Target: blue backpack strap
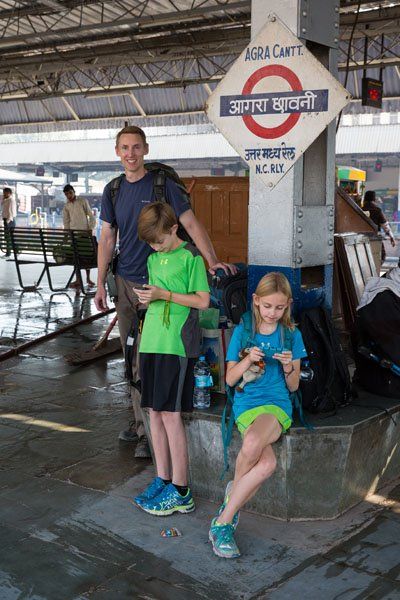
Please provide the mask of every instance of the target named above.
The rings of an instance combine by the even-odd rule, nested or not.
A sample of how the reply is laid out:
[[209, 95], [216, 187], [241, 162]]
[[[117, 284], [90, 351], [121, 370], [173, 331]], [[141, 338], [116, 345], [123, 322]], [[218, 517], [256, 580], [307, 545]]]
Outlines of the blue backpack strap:
[[235, 418], [234, 420], [233, 405], [234, 389], [230, 386], [226, 385], [226, 392], [227, 400], [223, 411], [221, 423], [221, 432], [223, 444], [224, 466], [220, 479], [222, 480], [229, 469], [229, 447], [231, 442]]
[[[223, 444], [224, 464], [224, 468], [221, 475], [222, 480], [229, 469], [229, 447], [231, 442], [235, 420], [233, 411], [234, 387], [229, 386], [226, 384], [225, 388], [227, 400], [222, 414], [221, 427], [221, 432]], [[251, 311], [248, 311], [241, 316], [241, 323], [243, 326], [243, 330], [241, 336], [241, 348], [246, 347], [253, 337], [253, 319]]]
[[245, 348], [254, 336], [253, 325], [253, 316], [251, 311], [247, 311], [242, 315], [240, 323], [243, 325], [243, 328], [241, 340], [241, 349]]

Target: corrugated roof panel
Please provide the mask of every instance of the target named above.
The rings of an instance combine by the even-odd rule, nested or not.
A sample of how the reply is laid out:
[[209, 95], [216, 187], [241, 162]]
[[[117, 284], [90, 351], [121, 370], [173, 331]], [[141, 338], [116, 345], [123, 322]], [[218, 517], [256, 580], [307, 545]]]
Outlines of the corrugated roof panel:
[[87, 97], [79, 96], [73, 96], [74, 105], [80, 106], [77, 112], [81, 118], [95, 118], [102, 117], [107, 118], [110, 114], [110, 109], [107, 97], [91, 96]]
[[396, 153], [400, 152], [400, 124], [392, 124], [390, 125], [371, 125], [351, 127], [340, 127], [338, 133], [336, 140], [336, 154], [392, 153]]

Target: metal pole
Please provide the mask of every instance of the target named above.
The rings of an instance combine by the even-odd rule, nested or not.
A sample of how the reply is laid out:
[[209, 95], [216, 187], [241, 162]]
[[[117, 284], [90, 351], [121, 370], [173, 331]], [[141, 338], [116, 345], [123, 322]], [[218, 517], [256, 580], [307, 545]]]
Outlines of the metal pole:
[[[335, 174], [335, 125], [333, 121], [309, 147], [304, 154], [271, 192], [257, 177], [250, 173], [249, 223], [249, 295], [253, 292], [261, 277], [270, 271], [281, 271], [286, 275], [292, 286], [296, 308], [301, 309], [323, 302], [330, 309], [332, 298], [334, 212]], [[335, 75], [338, 36], [339, 0], [327, 0], [323, 4], [317, 0], [258, 0], [252, 0], [252, 38], [256, 35], [266, 23], [269, 14], [273, 13], [298, 37], [303, 41], [318, 60]]]
[[64, 333], [81, 325], [87, 324], [104, 316], [115, 312], [115, 308], [111, 308], [101, 313], [96, 314], [74, 323], [68, 325], [61, 328], [56, 331], [50, 333], [24, 343], [4, 353], [0, 354], [0, 363], [12, 357], [17, 355], [22, 352], [31, 347], [45, 342]]

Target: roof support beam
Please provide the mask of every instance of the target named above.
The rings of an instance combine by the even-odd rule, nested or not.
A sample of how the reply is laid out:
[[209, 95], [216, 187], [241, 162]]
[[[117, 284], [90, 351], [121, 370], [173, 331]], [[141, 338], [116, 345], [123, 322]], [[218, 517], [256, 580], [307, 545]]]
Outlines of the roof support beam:
[[65, 97], [61, 97], [61, 99], [68, 110], [69, 110], [73, 117], [76, 121], [80, 121], [80, 118], [74, 110], [70, 104]]
[[147, 117], [146, 113], [134, 94], [130, 90], [129, 94], [128, 94], [132, 101], [132, 102], [136, 108], [143, 117]]
[[[191, 21], [198, 21], [199, 17], [206, 18], [210, 15], [223, 12], [227, 13], [231, 10], [243, 9], [250, 12], [251, 0], [242, 0], [241, 1], [223, 5], [205, 6], [183, 11], [175, 11], [171, 13], [162, 13], [158, 15], [117, 20], [79, 26], [80, 43], [84, 42], [86, 33], [110, 30], [114, 39], [120, 32], [124, 38], [139, 34], [144, 29], [146, 33], [170, 25], [176, 30], [179, 23], [179, 29], [190, 28]], [[48, 40], [52, 40], [59, 45], [64, 44], [71, 44], [72, 36], [77, 35], [77, 27], [68, 27], [63, 29], [42, 31], [30, 33], [23, 36], [18, 35], [3, 37], [0, 41], [0, 48], [12, 47], [14, 43], [21, 43], [21, 37], [27, 46], [39, 39], [42, 43]], [[220, 21], [232, 23], [226, 14]], [[154, 32], [158, 35], [163, 32], [159, 30]]]

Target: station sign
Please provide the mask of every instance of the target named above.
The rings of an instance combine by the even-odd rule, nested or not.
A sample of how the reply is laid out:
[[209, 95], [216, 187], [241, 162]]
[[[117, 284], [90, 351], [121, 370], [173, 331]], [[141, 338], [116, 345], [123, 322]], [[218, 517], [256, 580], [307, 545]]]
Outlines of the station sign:
[[271, 189], [278, 183], [310, 145], [350, 100], [350, 94], [275, 15], [270, 15], [266, 24], [242, 53], [208, 99], [206, 111], [210, 119], [249, 166], [250, 170]]

